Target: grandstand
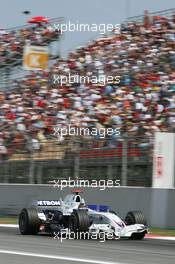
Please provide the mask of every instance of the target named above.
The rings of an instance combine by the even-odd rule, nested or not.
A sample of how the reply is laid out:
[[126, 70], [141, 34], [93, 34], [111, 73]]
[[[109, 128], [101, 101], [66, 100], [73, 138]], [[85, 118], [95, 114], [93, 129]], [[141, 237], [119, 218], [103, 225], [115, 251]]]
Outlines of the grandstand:
[[[60, 177], [70, 176], [72, 169], [75, 177], [82, 177], [88, 173], [88, 177], [100, 176], [111, 177], [117, 176], [122, 179], [122, 172], [128, 168], [128, 177], [127, 184], [132, 185], [151, 186], [152, 149], [155, 131], [170, 132], [175, 132], [175, 23], [174, 8], [165, 12], [160, 12], [152, 14], [146, 13], [145, 16], [133, 18], [122, 24], [120, 34], [114, 33], [110, 36], [97, 39], [69, 53], [67, 59], [56, 56], [51, 57], [48, 69], [28, 72], [26, 76], [22, 70], [22, 52], [26, 40], [32, 39], [32, 43], [43, 46], [52, 44], [55, 40], [59, 41], [60, 37], [59, 32], [49, 33], [45, 27], [37, 30], [45, 36], [39, 39], [39, 44], [35, 38], [36, 29], [29, 26], [16, 29], [11, 29], [6, 32], [0, 32], [1, 46], [0, 56], [1, 64], [1, 88], [5, 88], [0, 93], [0, 157], [3, 162], [3, 169], [0, 176], [2, 181], [17, 182], [46, 182], [50, 176], [43, 176], [47, 171], [52, 170], [47, 174], [53, 176], [59, 174]], [[120, 137], [113, 134], [104, 139], [100, 139], [100, 135], [83, 137], [66, 136], [61, 138], [56, 138], [54, 134], [54, 127], [64, 128], [70, 124], [74, 127], [82, 127], [90, 129], [94, 127], [103, 129], [111, 127], [120, 129]], [[53, 82], [53, 75], [67, 75], [69, 72], [72, 76], [77, 73], [81, 76], [93, 75], [98, 77], [102, 75], [121, 76], [120, 84], [113, 83], [109, 85], [99, 83], [71, 84], [67, 83], [63, 86]], [[6, 51], [6, 44], [15, 50], [9, 55]], [[19, 71], [22, 76], [16, 80], [13, 79]], [[18, 43], [13, 46], [15, 37]]]
[[22, 66], [23, 56], [23, 51], [24, 47], [28, 42], [32, 45], [39, 45], [43, 46], [48, 45], [50, 53], [50, 65], [58, 58], [60, 54], [58, 49], [59, 43], [61, 40], [61, 35], [59, 31], [52, 32], [48, 30], [48, 27], [54, 23], [58, 25], [64, 22], [63, 18], [60, 17], [49, 20], [49, 24], [36, 25], [32, 24], [27, 24], [22, 26], [11, 28], [4, 30], [0, 30], [0, 41], [1, 45], [0, 58], [1, 63], [0, 68], [0, 80], [1, 84], [0, 89], [7, 90], [14, 88], [14, 83], [16, 79], [21, 79], [25, 77], [26, 73]]
[[[175, 13], [175, 8], [171, 8], [171, 9], [162, 10], [154, 12], [149, 12], [149, 15], [150, 19], [154, 19], [154, 18], [159, 16], [160, 17], [164, 17], [170, 19], [172, 19], [172, 17]], [[127, 22], [138, 22], [142, 23], [144, 19], [144, 15], [138, 15], [140, 16], [136, 16], [128, 17], [126, 21]], [[146, 9], [145, 13], [147, 14], [148, 11]]]

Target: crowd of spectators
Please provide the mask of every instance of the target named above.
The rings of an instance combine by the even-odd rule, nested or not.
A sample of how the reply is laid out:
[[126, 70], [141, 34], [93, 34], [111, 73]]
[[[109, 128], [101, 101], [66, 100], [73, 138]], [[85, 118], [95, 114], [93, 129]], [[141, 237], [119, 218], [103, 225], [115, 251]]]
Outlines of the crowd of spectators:
[[47, 25], [42, 24], [44, 25], [36, 25], [29, 27], [23, 28], [19, 30], [9, 31], [3, 30], [5, 29], [0, 29], [0, 67], [3, 67], [9, 64], [15, 63], [14, 64], [14, 65], [22, 58], [24, 46], [28, 44], [35, 45], [46, 45], [50, 43], [54, 40], [57, 39], [60, 34], [60, 32], [56, 31], [50, 31], [47, 26]]
[[[121, 31], [93, 41], [69, 53], [67, 59], [58, 59], [49, 70], [33, 72], [21, 80], [16, 81], [16, 88], [12, 91], [0, 92], [0, 153], [4, 155], [19, 148], [23, 150], [24, 142], [30, 151], [31, 145], [26, 142], [32, 142], [33, 149], [40, 150], [42, 141], [54, 139], [54, 127], [66, 127], [70, 125], [77, 128], [119, 128], [121, 136], [138, 137], [137, 145], [145, 147], [150, 144], [150, 140], [156, 131], [175, 132], [175, 15], [171, 18], [157, 17], [152, 18], [146, 17], [142, 23], [131, 22], [121, 25]], [[1, 44], [5, 41], [11, 53], [18, 47], [20, 52], [25, 41], [32, 38], [42, 43], [43, 39], [38, 36], [36, 31], [29, 31], [24, 29], [20, 31], [18, 36], [12, 33], [4, 34], [0, 33], [0, 61], [3, 57], [2, 53], [8, 50]], [[53, 80], [55, 75], [74, 75], [87, 76], [120, 76], [120, 83], [93, 83], [89, 82], [81, 83], [66, 83], [62, 86]], [[109, 145], [115, 148], [118, 137], [114, 134], [108, 138]], [[64, 143], [66, 137], [59, 138], [60, 143]], [[101, 136], [95, 135], [96, 140]], [[87, 135], [85, 139], [90, 140]]]

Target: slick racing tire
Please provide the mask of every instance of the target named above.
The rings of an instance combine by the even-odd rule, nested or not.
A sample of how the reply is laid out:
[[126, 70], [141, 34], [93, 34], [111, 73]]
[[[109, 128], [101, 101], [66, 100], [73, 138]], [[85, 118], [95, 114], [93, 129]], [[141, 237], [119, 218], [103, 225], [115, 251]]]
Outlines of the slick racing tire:
[[38, 214], [36, 209], [35, 208], [32, 208], [28, 209], [22, 209], [19, 216], [19, 229], [21, 234], [24, 235], [34, 235], [38, 233], [39, 231], [39, 227], [41, 223], [40, 219], [38, 218]]
[[142, 240], [144, 237], [146, 233], [145, 230], [144, 232], [138, 233], [133, 233], [130, 238], [132, 240]]
[[128, 225], [136, 224], [140, 224], [147, 225], [147, 223], [146, 219], [144, 215], [141, 211], [132, 211], [128, 212], [125, 218], [125, 223]]
[[80, 232], [87, 231], [90, 226], [90, 221], [89, 216], [86, 211], [81, 210], [79, 211], [73, 212], [70, 217], [69, 222], [69, 227], [70, 231], [77, 232], [77, 231]]

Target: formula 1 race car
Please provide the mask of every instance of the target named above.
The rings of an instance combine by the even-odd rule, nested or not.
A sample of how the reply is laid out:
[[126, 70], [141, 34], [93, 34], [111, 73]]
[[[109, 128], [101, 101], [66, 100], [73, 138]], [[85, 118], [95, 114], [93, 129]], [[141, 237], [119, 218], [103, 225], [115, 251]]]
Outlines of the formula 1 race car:
[[123, 221], [114, 211], [109, 211], [109, 206], [103, 205], [91, 205], [87, 206], [84, 199], [80, 195], [81, 190], [74, 190], [72, 194], [67, 195], [64, 200], [55, 201], [55, 200], [50, 201], [46, 200], [35, 201], [31, 208], [25, 209], [27, 208], [22, 209], [19, 216], [19, 229], [21, 234], [26, 235], [35, 234], [43, 232], [55, 234], [55, 233], [59, 234], [61, 232], [66, 230], [66, 232], [70, 231], [75, 233], [82, 232], [86, 232], [92, 235], [95, 233], [100, 235], [101, 232], [105, 233], [106, 235], [110, 233], [117, 238], [124, 237], [132, 239], [143, 239], [148, 230], [145, 217], [141, 211], [129, 211]]

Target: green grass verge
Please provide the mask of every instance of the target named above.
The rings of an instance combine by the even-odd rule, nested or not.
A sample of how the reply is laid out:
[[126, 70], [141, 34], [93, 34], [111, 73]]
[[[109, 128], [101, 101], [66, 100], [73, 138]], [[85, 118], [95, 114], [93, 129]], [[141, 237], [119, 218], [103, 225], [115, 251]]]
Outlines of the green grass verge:
[[[149, 233], [152, 234], [160, 235], [171, 236], [175, 236], [175, 229], [170, 229], [154, 228], [149, 228]], [[8, 217], [2, 217], [1, 215], [0, 220], [0, 224], [18, 224], [18, 217], [14, 216]]]
[[149, 231], [150, 234], [162, 235], [162, 236], [166, 235], [164, 236], [175, 236], [175, 229], [169, 229], [155, 228], [150, 228]]
[[1, 216], [0, 219], [0, 224], [18, 224], [18, 217], [14, 216], [9, 217]]

